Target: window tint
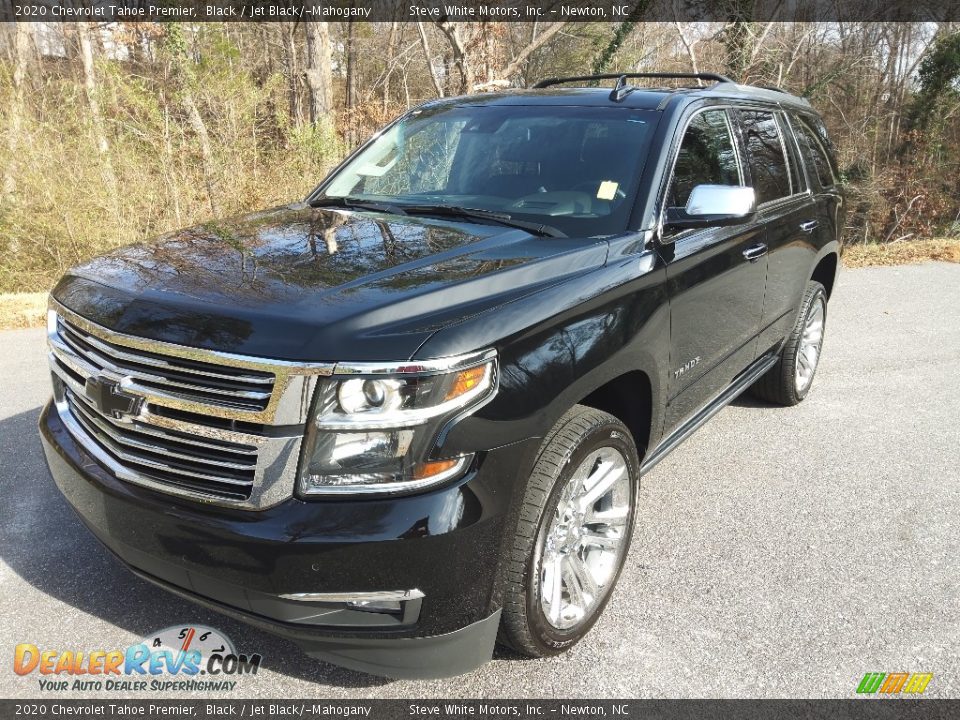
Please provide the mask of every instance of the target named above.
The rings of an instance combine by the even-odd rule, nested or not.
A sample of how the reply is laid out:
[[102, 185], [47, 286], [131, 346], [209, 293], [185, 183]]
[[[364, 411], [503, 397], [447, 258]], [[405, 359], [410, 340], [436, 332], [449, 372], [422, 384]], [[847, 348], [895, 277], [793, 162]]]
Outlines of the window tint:
[[816, 176], [819, 180], [821, 186], [825, 188], [832, 187], [836, 183], [828, 156], [817, 135], [804, 121], [794, 116], [792, 122], [804, 159], [806, 166], [811, 177]]
[[741, 111], [740, 115], [742, 123], [748, 164], [751, 171], [752, 184], [756, 190], [757, 205], [791, 195], [790, 176], [777, 123], [773, 113], [761, 111]]
[[701, 184], [740, 185], [741, 181], [736, 155], [724, 110], [708, 110], [694, 116], [684, 134], [676, 161], [671, 188], [668, 194], [668, 207], [679, 208], [685, 207], [691, 191], [696, 186]]

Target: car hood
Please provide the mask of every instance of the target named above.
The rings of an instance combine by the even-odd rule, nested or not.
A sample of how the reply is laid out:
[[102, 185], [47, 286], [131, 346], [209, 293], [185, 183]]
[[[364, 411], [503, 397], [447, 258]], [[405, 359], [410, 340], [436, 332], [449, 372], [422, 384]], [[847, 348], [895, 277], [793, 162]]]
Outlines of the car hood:
[[539, 238], [524, 231], [501, 226], [336, 209], [316, 209], [299, 203], [230, 220], [203, 224], [106, 254], [70, 271], [54, 289], [54, 297], [65, 306], [96, 323], [119, 332], [180, 344], [285, 360], [328, 361], [405, 360], [435, 331], [604, 264], [608, 244], [596, 239]]

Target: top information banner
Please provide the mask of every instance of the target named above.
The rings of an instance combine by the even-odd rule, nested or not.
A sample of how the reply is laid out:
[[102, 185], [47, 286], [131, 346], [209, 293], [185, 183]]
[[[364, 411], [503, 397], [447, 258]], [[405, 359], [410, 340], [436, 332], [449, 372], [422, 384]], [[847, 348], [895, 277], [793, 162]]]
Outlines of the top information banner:
[[788, 22], [841, 21], [913, 22], [960, 20], [960, 0], [631, 0], [627, 2], [620, 0], [502, 0], [489, 2], [476, 0], [55, 0], [0, 0], [0, 21], [53, 22], [179, 22], [238, 21], [274, 22], [291, 21], [369, 22], [402, 21], [449, 22], [545, 22], [735, 21], [777, 21]]

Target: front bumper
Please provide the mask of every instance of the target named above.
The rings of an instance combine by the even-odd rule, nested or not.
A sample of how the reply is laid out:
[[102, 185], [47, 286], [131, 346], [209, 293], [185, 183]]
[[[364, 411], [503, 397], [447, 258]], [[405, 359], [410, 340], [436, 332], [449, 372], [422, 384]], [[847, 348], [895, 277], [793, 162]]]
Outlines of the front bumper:
[[[46, 459], [57, 486], [95, 536], [138, 575], [188, 598], [295, 641], [307, 653], [352, 668], [394, 677], [439, 677], [467, 672], [491, 658], [499, 620], [501, 564], [516, 516], [511, 513], [518, 478], [533, 456], [532, 440], [482, 454], [473, 470], [458, 483], [424, 494], [405, 497], [306, 502], [294, 498], [260, 512], [203, 505], [127, 483], [114, 477], [75, 442], [50, 404], [39, 418]], [[330, 593], [348, 595], [418, 589], [401, 603], [399, 612], [371, 612], [329, 597]], [[283, 598], [322, 592], [322, 601]]]

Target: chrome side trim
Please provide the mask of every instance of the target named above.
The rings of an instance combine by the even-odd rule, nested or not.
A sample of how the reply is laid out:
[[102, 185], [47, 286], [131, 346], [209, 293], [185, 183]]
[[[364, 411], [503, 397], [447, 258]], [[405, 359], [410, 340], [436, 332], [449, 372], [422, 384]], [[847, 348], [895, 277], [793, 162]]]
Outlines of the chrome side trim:
[[359, 592], [293, 593], [279, 595], [281, 599], [308, 602], [340, 603], [359, 602], [392, 601], [405, 601], [425, 598], [425, 594], [420, 589], [412, 589], [408, 590]]

